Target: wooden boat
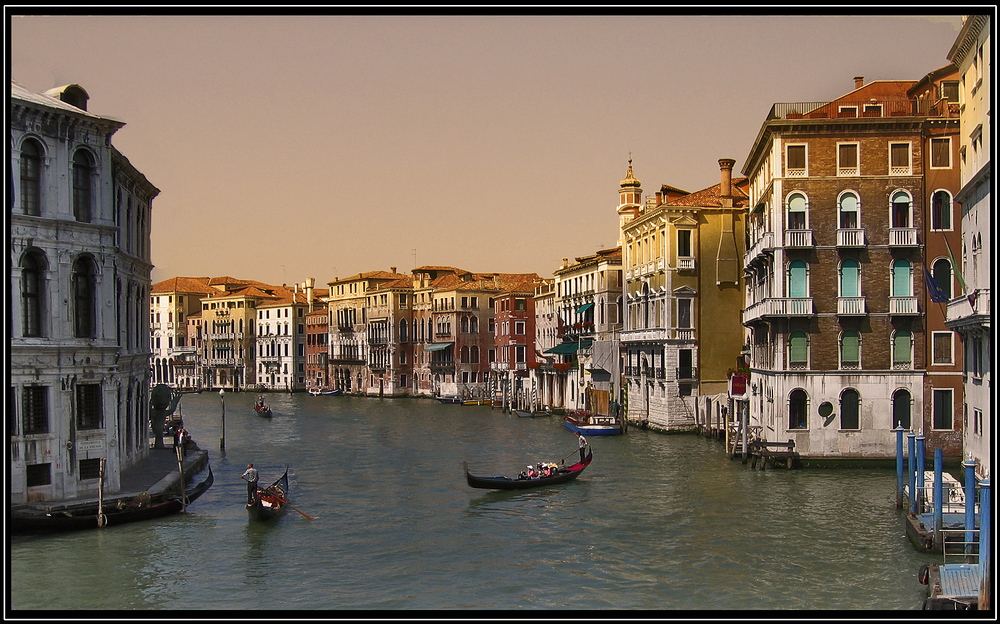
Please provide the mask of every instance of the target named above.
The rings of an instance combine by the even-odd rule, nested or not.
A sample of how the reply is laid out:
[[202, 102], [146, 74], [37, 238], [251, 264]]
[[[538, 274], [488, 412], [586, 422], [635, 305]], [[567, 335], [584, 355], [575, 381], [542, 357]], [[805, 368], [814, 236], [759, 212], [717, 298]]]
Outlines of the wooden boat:
[[442, 403], [449, 404], [460, 404], [464, 402], [459, 396], [455, 395], [442, 395], [436, 398]]
[[[60, 509], [43, 509], [32, 507], [12, 509], [8, 526], [12, 534], [24, 534], [47, 533], [99, 528], [97, 519], [98, 503], [94, 501], [82, 505], [64, 506]], [[102, 510], [105, 526], [113, 526], [163, 517], [180, 512], [185, 505], [179, 493], [173, 493], [157, 499], [152, 499], [145, 492], [129, 501], [122, 499], [105, 501]], [[190, 505], [214, 484], [214, 477], [211, 466], [207, 464], [207, 474], [202, 480], [193, 480], [185, 489], [186, 503]]]
[[257, 415], [266, 418], [271, 418], [273, 414], [269, 406], [264, 402], [263, 397], [259, 397], [257, 401], [254, 406], [254, 410]]
[[581, 433], [585, 435], [621, 435], [627, 431], [627, 424], [623, 419], [613, 416], [594, 414], [580, 410], [564, 415], [564, 427], [572, 431]]
[[519, 418], [530, 418], [545, 417], [550, 416], [552, 412], [545, 410], [528, 411], [528, 410], [515, 410], [514, 411]]
[[288, 500], [288, 471], [286, 467], [285, 473], [273, 483], [265, 488], [258, 487], [253, 502], [246, 505], [249, 516], [253, 519], [263, 521], [273, 520], [283, 515], [286, 511]]
[[525, 489], [567, 482], [576, 479], [592, 461], [592, 449], [588, 453], [583, 462], [578, 462], [567, 468], [560, 468], [557, 473], [551, 476], [530, 479], [526, 478], [513, 478], [505, 476], [478, 476], [469, 473], [467, 462], [463, 462], [468, 485], [475, 488], [509, 490]]
[[491, 402], [488, 400], [470, 399], [472, 400], [463, 400], [463, 404], [467, 406], [473, 406], [490, 405]]
[[313, 388], [308, 391], [308, 393], [313, 396], [337, 396], [341, 394], [341, 390], [333, 389], [325, 389]]

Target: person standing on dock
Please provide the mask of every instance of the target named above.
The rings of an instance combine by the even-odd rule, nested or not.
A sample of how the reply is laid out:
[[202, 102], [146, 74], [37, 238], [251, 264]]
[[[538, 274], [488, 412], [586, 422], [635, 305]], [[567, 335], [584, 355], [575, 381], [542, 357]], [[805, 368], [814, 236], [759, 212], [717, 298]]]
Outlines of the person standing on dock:
[[588, 444], [587, 440], [581, 433], [577, 431], [576, 434], [578, 438], [579, 442], [580, 461], [581, 463], [585, 461], [585, 450]]
[[246, 471], [243, 474], [241, 478], [247, 481], [248, 485], [247, 486], [248, 505], [253, 504], [256, 496], [258, 477], [258, 471], [254, 468], [252, 463], [248, 463]]

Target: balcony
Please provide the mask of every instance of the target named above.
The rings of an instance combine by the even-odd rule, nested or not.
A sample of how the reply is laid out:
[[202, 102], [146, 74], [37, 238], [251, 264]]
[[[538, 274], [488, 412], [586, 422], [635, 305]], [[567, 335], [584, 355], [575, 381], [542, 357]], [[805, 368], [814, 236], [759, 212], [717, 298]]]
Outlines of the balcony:
[[697, 367], [693, 366], [688, 367], [676, 367], [676, 379], [680, 381], [692, 381], [698, 379], [698, 372]]
[[690, 256], [679, 256], [677, 259], [677, 266], [678, 270], [685, 271], [693, 271], [695, 268], [695, 258]]
[[769, 320], [774, 318], [805, 317], [814, 315], [812, 297], [807, 298], [767, 298], [752, 304], [743, 310], [743, 324], [748, 324], [760, 320]]
[[991, 289], [978, 289], [972, 292], [950, 300], [947, 305], [946, 326], [954, 330], [970, 327], [977, 327], [989, 329], [991, 312]]
[[837, 247], [864, 247], [866, 246], [864, 229], [837, 229]]
[[784, 246], [790, 248], [806, 248], [814, 246], [812, 232], [810, 229], [794, 230], [790, 229], [785, 231], [784, 242]]
[[621, 339], [624, 342], [663, 342], [669, 338], [668, 330], [664, 328], [645, 328], [632, 330], [622, 332]]
[[842, 316], [863, 316], [867, 314], [865, 301], [865, 297], [838, 297], [837, 315]]
[[761, 234], [751, 245], [744, 255], [744, 265], [748, 265], [765, 252], [772, 251], [774, 247], [773, 240], [773, 233], [769, 231]]
[[913, 247], [917, 246], [917, 228], [903, 227], [905, 228], [889, 228], [889, 245], [896, 247]]
[[695, 339], [695, 330], [692, 328], [675, 328], [673, 334], [674, 332], [674, 339], [681, 341], [691, 341]]
[[916, 296], [911, 296], [907, 297], [889, 297], [889, 315], [919, 315]]

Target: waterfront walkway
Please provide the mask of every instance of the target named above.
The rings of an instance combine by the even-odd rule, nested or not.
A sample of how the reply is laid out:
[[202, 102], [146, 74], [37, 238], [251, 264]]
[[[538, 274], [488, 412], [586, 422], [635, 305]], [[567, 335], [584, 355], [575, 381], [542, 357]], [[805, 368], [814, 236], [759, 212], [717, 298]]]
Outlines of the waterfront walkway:
[[[179, 490], [181, 486], [181, 476], [179, 472], [176, 452], [172, 445], [162, 449], [151, 448], [147, 456], [131, 466], [123, 470], [121, 476], [121, 488], [116, 492], [105, 492], [103, 497], [106, 504], [119, 500], [129, 501], [145, 492], [154, 500], [173, 490]], [[98, 498], [95, 494], [84, 497], [44, 501], [23, 505], [27, 507], [48, 510], [83, 506], [96, 503]], [[208, 452], [195, 447], [187, 451], [183, 459], [184, 478], [188, 481], [208, 463]]]

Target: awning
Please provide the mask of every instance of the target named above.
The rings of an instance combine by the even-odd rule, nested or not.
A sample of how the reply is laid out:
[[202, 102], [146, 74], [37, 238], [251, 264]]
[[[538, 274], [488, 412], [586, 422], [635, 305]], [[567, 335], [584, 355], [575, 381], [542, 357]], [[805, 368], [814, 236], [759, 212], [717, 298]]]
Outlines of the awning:
[[424, 346], [424, 352], [433, 351], [438, 351], [443, 350], [450, 346], [454, 344], [453, 342], [440, 342], [438, 343], [434, 343], [428, 344]]
[[580, 342], [565, 342], [545, 351], [545, 354], [561, 354], [566, 355], [576, 353], [581, 348], [586, 348], [591, 345], [591, 341], [586, 341], [581, 344]]
[[577, 309], [577, 314], [583, 314], [595, 305], [591, 302], [592, 303], [588, 303], [581, 306]]

